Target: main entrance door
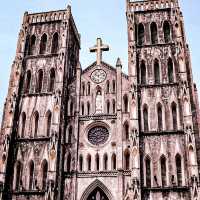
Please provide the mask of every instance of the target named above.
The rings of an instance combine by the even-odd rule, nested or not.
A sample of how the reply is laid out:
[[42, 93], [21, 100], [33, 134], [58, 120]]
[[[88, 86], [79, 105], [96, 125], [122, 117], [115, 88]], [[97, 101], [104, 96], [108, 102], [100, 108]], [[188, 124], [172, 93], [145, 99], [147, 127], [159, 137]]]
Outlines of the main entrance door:
[[110, 200], [108, 198], [101, 188], [97, 187], [97, 188], [93, 190], [93, 191], [89, 196], [87, 199], [88, 200]]

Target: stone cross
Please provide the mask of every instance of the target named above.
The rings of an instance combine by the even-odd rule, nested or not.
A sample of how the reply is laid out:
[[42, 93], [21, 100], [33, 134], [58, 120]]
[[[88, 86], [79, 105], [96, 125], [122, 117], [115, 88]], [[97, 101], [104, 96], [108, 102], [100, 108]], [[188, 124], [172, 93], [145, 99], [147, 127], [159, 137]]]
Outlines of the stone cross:
[[109, 51], [109, 47], [108, 45], [104, 45], [102, 42], [102, 39], [101, 38], [97, 38], [97, 43], [94, 47], [90, 48], [90, 52], [96, 52], [97, 54], [97, 65], [100, 65], [102, 60], [102, 52], [105, 51]]

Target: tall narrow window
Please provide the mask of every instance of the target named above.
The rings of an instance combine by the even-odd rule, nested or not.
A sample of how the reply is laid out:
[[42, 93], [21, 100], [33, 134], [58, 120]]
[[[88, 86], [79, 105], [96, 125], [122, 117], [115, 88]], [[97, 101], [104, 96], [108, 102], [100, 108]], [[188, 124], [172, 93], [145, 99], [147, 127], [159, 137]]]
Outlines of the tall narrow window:
[[127, 150], [124, 155], [125, 157], [125, 170], [129, 170], [130, 168], [130, 154], [128, 150]]
[[110, 83], [111, 82], [107, 81], [106, 86], [106, 93], [108, 94], [110, 91]]
[[90, 104], [91, 103], [87, 102], [87, 114], [90, 115]]
[[158, 124], [158, 131], [162, 131], [163, 129], [163, 125], [162, 112], [162, 105], [160, 104], [157, 105], [157, 110]]
[[34, 35], [32, 35], [30, 39], [29, 50], [28, 55], [34, 55], [35, 54], [36, 46], [36, 36]]
[[71, 172], [71, 154], [69, 152], [67, 159], [67, 171], [68, 173]]
[[116, 112], [116, 104], [114, 99], [112, 103], [113, 109], [113, 114], [117, 113]]
[[163, 155], [160, 160], [161, 168], [161, 175], [162, 187], [165, 187], [167, 184], [166, 178], [167, 180], [166, 173], [166, 159]]
[[140, 80], [141, 78], [141, 84], [146, 84], [147, 82], [146, 71], [146, 67], [144, 62], [143, 60], [140, 67], [141, 73], [140, 72], [141, 76]]
[[79, 169], [82, 173], [83, 169], [83, 157], [84, 156], [80, 155], [79, 160]]
[[173, 126], [173, 130], [177, 130], [177, 107], [175, 103], [172, 103], [172, 118]]
[[70, 126], [68, 132], [68, 143], [71, 144], [72, 142], [72, 138], [73, 130], [72, 126]]
[[99, 171], [100, 164], [99, 161], [99, 154], [96, 154], [95, 160], [96, 162], [96, 170]]
[[82, 94], [84, 97], [85, 93], [85, 83], [83, 81], [82, 86]]
[[178, 153], [176, 156], [176, 166], [177, 180], [177, 184], [178, 186], [182, 186], [182, 168], [181, 157]]
[[32, 161], [30, 161], [29, 166], [29, 190], [33, 190], [34, 176], [34, 162]]
[[22, 125], [21, 123], [21, 137], [24, 137], [25, 133], [26, 121], [26, 115], [23, 111], [22, 115], [21, 120]]
[[43, 34], [41, 38], [40, 47], [40, 54], [45, 54], [46, 53], [47, 45], [47, 35], [45, 34]]
[[127, 123], [125, 123], [124, 127], [125, 139], [128, 140], [129, 140], [129, 124]]
[[113, 87], [112, 85], [113, 89], [113, 93], [115, 93], [116, 89], [116, 83], [114, 79], [112, 82]]
[[27, 71], [25, 85], [25, 93], [29, 93], [30, 92], [31, 78], [31, 71], [29, 71], [31, 70]]
[[147, 187], [151, 187], [151, 160], [148, 158], [147, 157], [145, 162], [146, 170], [146, 185]]
[[49, 137], [50, 136], [51, 126], [51, 122], [52, 116], [51, 112], [48, 112], [46, 116], [46, 121], [47, 119], [46, 124], [46, 136]]
[[145, 41], [144, 27], [143, 24], [140, 23], [138, 26], [138, 45], [143, 45]]
[[55, 70], [53, 69], [51, 69], [50, 72], [49, 87], [48, 91], [49, 89], [49, 92], [53, 92], [54, 91], [55, 83]]
[[16, 177], [15, 186], [16, 190], [19, 190], [20, 189], [20, 185], [22, 172], [22, 165], [20, 161], [17, 161], [16, 168]]
[[143, 115], [144, 127], [144, 131], [148, 131], [149, 130], [148, 117], [148, 110], [146, 106], [145, 106], [143, 110]]
[[39, 113], [37, 112], [35, 112], [34, 119], [34, 137], [37, 137], [38, 133], [38, 129], [39, 119]]
[[110, 103], [108, 99], [107, 104], [107, 114], [110, 114]]
[[168, 77], [169, 83], [173, 83], [174, 81], [174, 73], [173, 70], [174, 72], [173, 67], [173, 62], [171, 58], [169, 58], [168, 61]]
[[87, 157], [87, 166], [88, 164], [87, 168], [88, 166], [88, 171], [91, 171], [91, 156], [90, 153]]
[[59, 45], [58, 42], [59, 38], [58, 33], [55, 33], [53, 36], [52, 42], [52, 46], [51, 53], [58, 53], [58, 49]]
[[151, 28], [150, 26], [151, 32], [151, 43], [153, 44], [157, 44], [158, 42], [157, 26], [155, 22], [154, 22], [152, 23], [151, 24]]
[[[74, 112], [73, 111], [74, 111], [74, 105], [73, 105], [73, 102], [70, 103], [70, 116], [73, 116], [74, 114], [73, 114]], [[71, 100], [72, 101], [72, 100]]]
[[116, 168], [116, 155], [117, 154], [113, 153], [112, 158], [112, 170], [116, 170], [117, 166]]
[[106, 153], [104, 156], [104, 170], [108, 170], [108, 157]]
[[127, 113], [128, 111], [128, 96], [126, 94], [123, 98], [124, 104], [124, 112]]
[[42, 164], [42, 189], [45, 190], [47, 185], [47, 178], [48, 168], [48, 164], [46, 160], [44, 160]]
[[169, 43], [171, 39], [171, 33], [170, 26], [169, 22], [165, 21], [163, 27], [164, 37], [165, 43]]
[[83, 115], [84, 115], [84, 111], [85, 107], [84, 109], [84, 104], [83, 102], [81, 106], [82, 114]]
[[36, 92], [39, 93], [42, 91], [43, 81], [43, 71], [41, 70], [39, 70], [38, 75], [37, 85]]
[[155, 84], [160, 84], [160, 69], [158, 60], [156, 59], [154, 63], [154, 72], [155, 80]]
[[88, 81], [87, 88], [87, 94], [90, 95], [91, 91], [90, 81], [89, 83]]

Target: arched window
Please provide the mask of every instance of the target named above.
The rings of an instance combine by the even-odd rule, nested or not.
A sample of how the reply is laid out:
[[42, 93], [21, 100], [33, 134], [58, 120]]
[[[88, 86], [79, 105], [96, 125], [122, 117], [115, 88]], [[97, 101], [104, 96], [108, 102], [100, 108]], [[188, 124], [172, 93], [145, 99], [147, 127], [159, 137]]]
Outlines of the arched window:
[[172, 121], [173, 123], [172, 122], [173, 126], [173, 130], [177, 130], [177, 108], [176, 103], [173, 102], [171, 107], [172, 109]]
[[29, 164], [29, 190], [33, 190], [34, 176], [34, 162], [31, 160]]
[[110, 114], [110, 101], [108, 99], [107, 104], [107, 114]]
[[39, 119], [39, 113], [36, 111], [34, 115], [34, 137], [37, 137], [38, 133], [38, 129]]
[[67, 159], [67, 171], [68, 173], [71, 172], [71, 154], [69, 152]]
[[45, 54], [46, 53], [47, 45], [47, 35], [45, 34], [43, 34], [41, 38], [40, 47], [40, 54]]
[[97, 153], [95, 157], [96, 166], [96, 170], [99, 171], [100, 166], [99, 159], [99, 154]]
[[147, 157], [145, 161], [146, 171], [146, 185], [147, 187], [151, 187], [151, 160]]
[[52, 115], [50, 111], [49, 111], [46, 116], [46, 136], [49, 137], [50, 136], [51, 126]]
[[53, 69], [51, 69], [50, 72], [49, 86], [48, 90], [49, 92], [53, 92], [54, 91], [55, 83], [55, 70]]
[[30, 39], [30, 41], [28, 55], [34, 55], [35, 54], [36, 46], [36, 36], [34, 35], [32, 35]]
[[173, 83], [174, 81], [174, 75], [173, 62], [171, 58], [169, 58], [168, 61], [168, 79], [169, 83]]
[[167, 184], [166, 169], [166, 159], [163, 155], [160, 159], [161, 169], [161, 177], [162, 187], [165, 187]]
[[147, 84], [146, 70], [145, 62], [143, 61], [142, 60], [140, 68], [141, 74], [140, 72], [141, 76], [140, 78], [141, 80], [141, 84]]
[[125, 170], [130, 170], [130, 153], [127, 149], [124, 154], [125, 160]]
[[82, 96], [86, 95], [85, 94], [85, 83], [83, 81], [82, 86]]
[[31, 72], [32, 71], [28, 70], [26, 75], [25, 88], [25, 93], [29, 93], [30, 92], [31, 78]]
[[157, 44], [158, 42], [158, 41], [157, 26], [155, 22], [152, 22], [150, 27], [151, 31], [151, 43], [153, 44]]
[[87, 94], [90, 95], [91, 91], [90, 81], [89, 83], [88, 81], [87, 88]]
[[126, 137], [123, 137], [127, 140], [129, 140], [129, 124], [126, 122], [124, 126], [124, 136]]
[[110, 83], [111, 82], [107, 81], [106, 86], [106, 93], [108, 94], [110, 91]]
[[45, 190], [47, 185], [47, 180], [48, 168], [48, 164], [46, 160], [45, 159], [42, 163], [42, 190]]
[[144, 123], [143, 121], [144, 125], [144, 131], [148, 131], [149, 130], [148, 117], [148, 110], [147, 106], [144, 106], [143, 113], [143, 119]]
[[88, 171], [91, 171], [91, 157], [90, 153], [87, 157], [87, 163]]
[[112, 170], [116, 170], [117, 166], [116, 165], [116, 154], [114, 152], [112, 155]]
[[165, 43], [169, 43], [171, 39], [171, 33], [170, 26], [169, 22], [165, 21], [163, 27], [164, 37]]
[[117, 92], [116, 91], [116, 84], [115, 80], [112, 81], [113, 93]]
[[144, 28], [143, 24], [141, 22], [138, 26], [138, 45], [143, 45], [145, 41]]
[[162, 131], [163, 129], [163, 124], [162, 111], [162, 105], [159, 103], [157, 106], [157, 112], [158, 126], [158, 131]]
[[128, 111], [128, 96], [126, 95], [125, 94], [123, 98], [124, 106], [124, 112], [127, 113]]
[[182, 186], [182, 164], [181, 157], [178, 153], [176, 156], [176, 168], [177, 180], [177, 184], [178, 186]]
[[58, 33], [55, 33], [53, 36], [52, 42], [52, 46], [51, 53], [58, 53], [58, 49], [59, 45], [58, 42], [59, 38]]
[[90, 115], [90, 104], [91, 103], [87, 102], [87, 114]]
[[38, 75], [37, 85], [36, 92], [39, 93], [42, 91], [43, 81], [43, 71], [41, 70], [39, 70]]
[[24, 137], [25, 133], [26, 121], [26, 116], [25, 112], [23, 112], [21, 118], [21, 124], [22, 122], [21, 127], [21, 137]]
[[70, 126], [68, 132], [68, 143], [71, 144], [72, 142], [73, 129], [72, 126]]
[[116, 112], [116, 104], [114, 99], [112, 102], [113, 110], [113, 114], [117, 113]]
[[154, 63], [154, 72], [155, 84], [160, 84], [160, 72], [159, 61], [156, 59]]
[[16, 190], [19, 190], [20, 188], [21, 181], [22, 171], [23, 167], [21, 162], [19, 161], [17, 161], [16, 166], [16, 177], [15, 186]]
[[82, 115], [84, 115], [84, 111], [85, 107], [84, 109], [84, 103], [82, 103], [81, 107]]
[[81, 154], [79, 157], [79, 169], [82, 173], [83, 169], [83, 156]]
[[72, 101], [71, 99], [70, 108], [70, 116], [71, 116], [75, 115], [73, 114], [74, 112], [73, 113], [74, 109], [74, 106]]
[[106, 153], [103, 158], [104, 162], [104, 170], [108, 170], [108, 157]]

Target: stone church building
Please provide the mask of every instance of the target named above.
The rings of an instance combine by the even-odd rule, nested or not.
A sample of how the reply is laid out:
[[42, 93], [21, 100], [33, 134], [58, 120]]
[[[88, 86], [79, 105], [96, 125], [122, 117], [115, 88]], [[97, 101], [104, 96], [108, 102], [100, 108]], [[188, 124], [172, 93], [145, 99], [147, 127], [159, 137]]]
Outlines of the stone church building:
[[197, 89], [193, 81], [190, 53], [186, 40], [183, 17], [178, 0], [142, 0], [138, 1], [126, 0], [126, 7], [128, 42], [128, 74], [123, 73], [123, 67], [120, 59], [116, 59], [116, 67], [103, 61], [102, 56], [103, 51], [108, 51], [109, 47], [99, 37], [90, 51], [96, 53], [96, 60], [89, 66], [81, 66], [79, 57], [80, 47], [80, 35], [75, 25], [70, 6], [63, 10], [30, 14], [25, 12], [18, 40], [16, 56], [12, 66], [7, 97], [5, 103], [0, 135], [0, 200], [200, 200], [200, 123], [199, 106]]

